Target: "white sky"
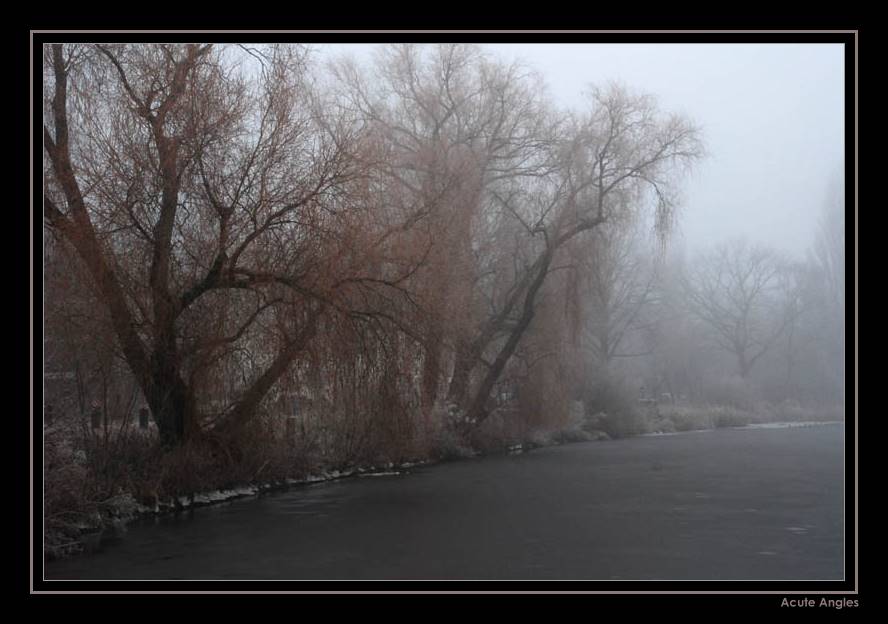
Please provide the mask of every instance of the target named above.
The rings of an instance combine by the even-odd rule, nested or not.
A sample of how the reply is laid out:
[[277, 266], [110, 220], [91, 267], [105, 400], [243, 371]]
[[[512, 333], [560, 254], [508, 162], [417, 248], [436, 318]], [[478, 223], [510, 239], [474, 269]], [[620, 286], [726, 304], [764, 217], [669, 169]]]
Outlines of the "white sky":
[[[740, 235], [801, 255], [810, 247], [828, 188], [839, 175], [844, 156], [844, 52], [840, 44], [521, 44], [487, 44], [483, 46], [505, 60], [521, 59], [542, 74], [556, 103], [581, 108], [587, 84], [617, 80], [629, 87], [656, 95], [665, 110], [687, 113], [703, 130], [709, 156], [685, 184], [684, 200], [679, 219], [679, 228], [690, 249]], [[346, 50], [367, 61], [373, 44], [315, 45], [323, 57]]]

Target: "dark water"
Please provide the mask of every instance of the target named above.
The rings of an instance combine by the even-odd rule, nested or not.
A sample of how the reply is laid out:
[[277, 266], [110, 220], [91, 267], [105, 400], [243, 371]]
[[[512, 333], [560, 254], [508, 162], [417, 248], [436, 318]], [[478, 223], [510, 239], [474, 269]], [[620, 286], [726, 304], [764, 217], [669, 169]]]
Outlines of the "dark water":
[[708, 579], [841, 579], [843, 575], [843, 425], [825, 425], [801, 428], [724, 430], [577, 444], [537, 450], [524, 455], [485, 458], [419, 468], [398, 476], [364, 477], [304, 487], [255, 499], [244, 499], [130, 527], [124, 536], [107, 543], [100, 552], [46, 565], [46, 579]]

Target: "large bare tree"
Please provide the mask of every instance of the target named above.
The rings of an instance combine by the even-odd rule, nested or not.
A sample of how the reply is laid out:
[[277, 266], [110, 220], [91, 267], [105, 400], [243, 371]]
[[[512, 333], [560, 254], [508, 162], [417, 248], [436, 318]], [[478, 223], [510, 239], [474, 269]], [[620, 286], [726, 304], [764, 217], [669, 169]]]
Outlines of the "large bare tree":
[[491, 339], [485, 326], [488, 316], [514, 277], [505, 273], [523, 244], [493, 198], [492, 189], [503, 181], [545, 174], [545, 142], [553, 139], [553, 120], [547, 113], [540, 85], [525, 67], [501, 64], [488, 58], [477, 46], [463, 45], [416, 46], [400, 45], [381, 49], [372, 70], [361, 70], [355, 63], [341, 62], [335, 67], [349, 103], [365, 117], [388, 148], [389, 197], [416, 206], [430, 241], [428, 265], [413, 284], [426, 313], [422, 381], [424, 402], [427, 409], [436, 401], [445, 370], [452, 368], [448, 394], [460, 403], [467, 393], [470, 373], [481, 357], [481, 343]]
[[546, 157], [550, 164], [546, 175], [512, 179], [496, 195], [503, 209], [519, 226], [528, 240], [520, 274], [503, 305], [488, 321], [481, 334], [483, 350], [489, 350], [492, 360], [467, 406], [466, 417], [471, 424], [483, 421], [489, 413], [487, 405], [490, 393], [533, 319], [540, 294], [550, 273], [559, 267], [557, 261], [571, 241], [614, 220], [630, 218], [652, 200], [657, 230], [666, 235], [673, 215], [675, 175], [703, 155], [699, 132], [690, 121], [680, 116], [662, 114], [652, 97], [631, 93], [616, 84], [603, 89], [591, 89], [589, 110], [583, 115], [567, 120], [559, 130], [559, 137]]
[[[373, 158], [373, 146], [361, 140], [361, 124], [344, 116], [334, 116], [311, 80], [305, 49], [297, 45], [253, 48], [188, 45], [49, 46], [45, 49], [44, 214], [46, 226], [61, 234], [87, 268], [111, 320], [121, 353], [141, 388], [166, 443], [175, 443], [206, 427], [232, 432], [251, 419], [265, 396], [314, 334], [325, 310], [361, 315], [370, 294], [399, 279], [398, 272], [374, 273], [380, 251], [362, 243], [378, 230], [364, 169]], [[212, 388], [225, 388], [223, 396], [208, 396]]]

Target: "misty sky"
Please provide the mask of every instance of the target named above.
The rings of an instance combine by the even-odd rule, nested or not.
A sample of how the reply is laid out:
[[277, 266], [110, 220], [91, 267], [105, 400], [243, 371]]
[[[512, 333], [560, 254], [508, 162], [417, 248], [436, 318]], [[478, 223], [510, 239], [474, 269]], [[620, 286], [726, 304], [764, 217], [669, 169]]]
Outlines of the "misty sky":
[[[844, 156], [844, 50], [837, 44], [523, 44], [485, 44], [486, 48], [505, 60], [520, 59], [541, 72], [555, 101], [565, 106], [582, 107], [587, 84], [617, 80], [629, 87], [656, 95], [663, 109], [686, 113], [702, 127], [709, 155], [686, 183], [679, 221], [680, 234], [691, 248], [741, 235], [802, 256], [812, 242], [819, 214], [831, 184], [838, 179]], [[317, 46], [323, 57], [347, 50], [362, 60], [368, 59], [372, 44]]]

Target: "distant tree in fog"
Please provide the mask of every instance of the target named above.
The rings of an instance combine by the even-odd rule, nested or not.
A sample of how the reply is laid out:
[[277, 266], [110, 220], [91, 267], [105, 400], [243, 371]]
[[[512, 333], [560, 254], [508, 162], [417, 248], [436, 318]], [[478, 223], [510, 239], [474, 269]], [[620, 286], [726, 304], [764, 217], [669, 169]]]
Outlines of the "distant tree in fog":
[[773, 249], [736, 240], [721, 245], [700, 255], [687, 273], [684, 290], [690, 312], [708, 326], [717, 345], [735, 357], [739, 374], [745, 379], [758, 361], [776, 345], [778, 341], [792, 326], [800, 311], [790, 280], [786, 280], [787, 262]]
[[820, 369], [825, 376], [818, 384], [821, 388], [827, 386], [831, 395], [836, 396], [840, 394], [844, 383], [845, 331], [845, 216], [844, 181], [841, 179], [830, 188], [823, 206], [808, 264], [811, 272], [810, 294], [812, 311], [809, 332], [814, 343], [813, 358], [819, 361]]
[[845, 293], [845, 213], [844, 185], [836, 185], [831, 190], [822, 210], [814, 245], [814, 259], [825, 281], [826, 288], [829, 294], [830, 302], [839, 312], [844, 321]]

